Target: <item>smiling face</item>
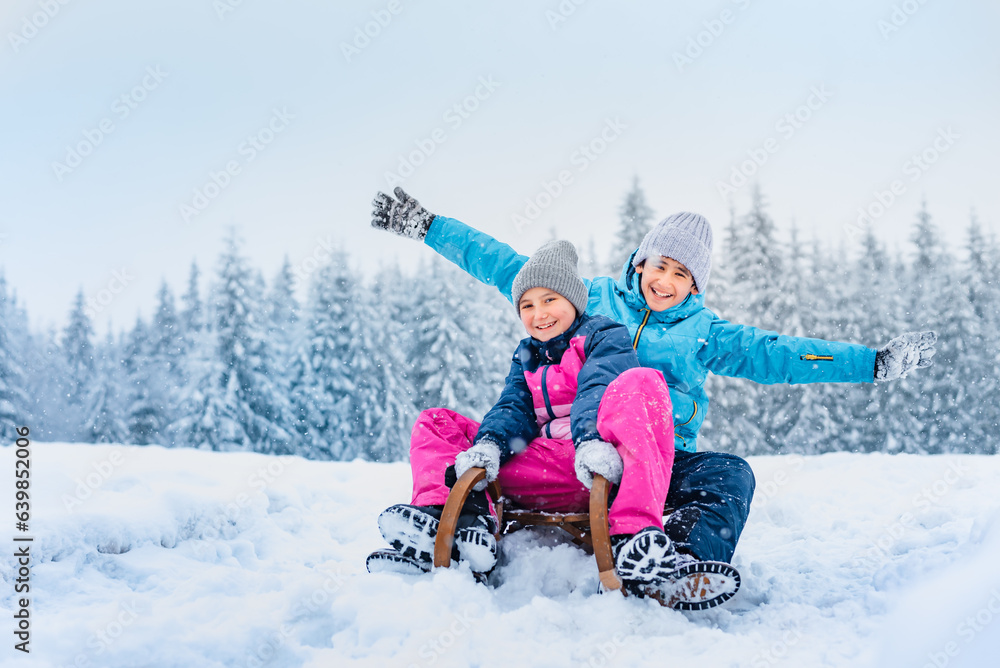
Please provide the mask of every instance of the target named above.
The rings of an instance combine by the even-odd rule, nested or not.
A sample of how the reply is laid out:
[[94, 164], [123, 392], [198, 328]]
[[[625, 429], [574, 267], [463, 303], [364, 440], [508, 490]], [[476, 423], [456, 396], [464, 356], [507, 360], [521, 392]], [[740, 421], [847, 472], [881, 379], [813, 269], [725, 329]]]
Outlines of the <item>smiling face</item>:
[[698, 294], [692, 275], [684, 265], [670, 258], [660, 256], [647, 258], [641, 266], [636, 267], [636, 272], [640, 274], [641, 290], [649, 307], [653, 311], [663, 311], [684, 301], [689, 294]]
[[543, 287], [536, 287], [528, 290], [523, 294], [518, 304], [519, 313], [522, 322], [528, 335], [540, 341], [547, 341], [567, 331], [577, 317], [576, 309], [571, 302], [558, 293]]

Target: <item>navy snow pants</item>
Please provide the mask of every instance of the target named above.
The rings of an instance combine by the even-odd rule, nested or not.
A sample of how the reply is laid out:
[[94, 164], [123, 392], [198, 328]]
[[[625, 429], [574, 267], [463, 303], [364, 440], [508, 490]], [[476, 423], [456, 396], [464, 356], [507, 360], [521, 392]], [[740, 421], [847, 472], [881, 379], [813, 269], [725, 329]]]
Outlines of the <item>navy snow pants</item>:
[[755, 477], [748, 463], [738, 456], [720, 452], [688, 452], [676, 449], [666, 507], [674, 510], [664, 522], [664, 530], [678, 548], [691, 552], [697, 559], [731, 562], [738, 539], [746, 523], [755, 487]]

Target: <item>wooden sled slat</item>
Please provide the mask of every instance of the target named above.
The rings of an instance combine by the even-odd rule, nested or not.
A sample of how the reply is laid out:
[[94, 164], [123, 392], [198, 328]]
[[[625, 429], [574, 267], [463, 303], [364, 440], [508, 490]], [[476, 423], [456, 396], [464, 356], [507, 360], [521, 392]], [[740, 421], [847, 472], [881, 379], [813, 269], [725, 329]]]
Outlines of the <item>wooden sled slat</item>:
[[524, 524], [539, 525], [554, 525], [584, 523], [589, 523], [589, 514], [585, 513], [560, 514], [556, 513], [546, 513], [517, 509], [511, 509], [506, 512], [505, 517], [506, 521], [517, 521]]
[[[622, 585], [615, 571], [615, 566], [611, 548], [607, 505], [611, 487], [610, 483], [600, 475], [595, 475], [590, 498], [590, 513], [551, 513], [521, 510], [504, 510], [499, 485], [494, 481], [487, 487], [497, 508], [501, 528], [511, 522], [526, 525], [555, 526], [567, 531], [577, 543], [592, 545], [597, 562], [600, 580], [606, 590], [620, 590]], [[450, 567], [458, 518], [472, 487], [485, 478], [485, 468], [471, 468], [460, 478], [450, 492], [441, 517], [434, 550], [434, 567]]]

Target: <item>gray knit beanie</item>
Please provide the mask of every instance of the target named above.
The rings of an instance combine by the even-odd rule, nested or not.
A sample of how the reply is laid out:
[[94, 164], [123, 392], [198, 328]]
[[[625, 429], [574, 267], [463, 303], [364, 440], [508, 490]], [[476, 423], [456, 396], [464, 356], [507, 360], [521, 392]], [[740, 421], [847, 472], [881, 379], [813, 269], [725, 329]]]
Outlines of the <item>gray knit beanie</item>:
[[578, 272], [578, 255], [572, 243], [562, 240], [555, 240], [546, 243], [537, 250], [522, 267], [513, 281], [511, 295], [515, 309], [520, 313], [519, 302], [525, 292], [536, 287], [543, 287], [555, 291], [571, 302], [576, 309], [578, 317], [585, 312], [588, 300], [587, 290]]
[[633, 258], [633, 266], [637, 266], [651, 256], [659, 256], [668, 257], [684, 265], [691, 273], [698, 291], [704, 293], [710, 275], [713, 238], [710, 224], [702, 215], [688, 212], [680, 212], [667, 217], [646, 234]]

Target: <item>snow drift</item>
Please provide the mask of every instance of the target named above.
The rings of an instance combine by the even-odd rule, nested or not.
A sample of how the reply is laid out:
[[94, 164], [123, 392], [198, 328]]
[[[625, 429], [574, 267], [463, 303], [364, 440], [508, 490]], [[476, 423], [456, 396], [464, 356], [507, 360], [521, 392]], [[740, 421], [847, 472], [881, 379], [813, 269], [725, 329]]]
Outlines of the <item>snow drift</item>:
[[[313, 462], [299, 458], [127, 446], [100, 446], [56, 443], [32, 445], [31, 654], [13, 650], [16, 562], [10, 547], [1, 563], [7, 642], [0, 655], [3, 665], [72, 666], [602, 666], [606, 665], [769, 666], [988, 666], [1000, 651], [999, 497], [1000, 459], [984, 456], [830, 455], [750, 458], [757, 480], [757, 496], [734, 562], [743, 574], [743, 589], [728, 605], [706, 612], [680, 613], [646, 601], [599, 594], [594, 559], [554, 533], [523, 531], [501, 540], [501, 563], [487, 589], [461, 566], [422, 577], [371, 575], [364, 571], [364, 556], [382, 545], [375, 518], [385, 506], [409, 499], [410, 479], [406, 463]], [[13, 450], [0, 451], [6, 471], [13, 471]]]

